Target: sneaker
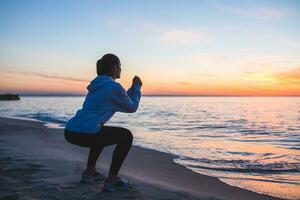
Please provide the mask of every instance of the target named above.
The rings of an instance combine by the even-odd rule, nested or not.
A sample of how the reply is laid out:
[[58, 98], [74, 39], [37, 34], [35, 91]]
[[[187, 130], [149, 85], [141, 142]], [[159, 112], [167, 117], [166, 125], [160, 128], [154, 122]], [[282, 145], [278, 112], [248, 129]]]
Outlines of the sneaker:
[[102, 173], [104, 172], [99, 171], [95, 171], [93, 175], [86, 175], [83, 173], [81, 177], [81, 181], [79, 182], [84, 183], [90, 183], [98, 181], [101, 181], [105, 179], [106, 178], [104, 174]]
[[124, 179], [126, 178], [117, 177], [115, 181], [112, 182], [108, 182], [107, 179], [105, 180], [104, 185], [102, 191], [103, 192], [113, 192], [120, 189], [124, 190], [127, 189], [131, 188], [133, 184], [132, 183], [131, 181]]

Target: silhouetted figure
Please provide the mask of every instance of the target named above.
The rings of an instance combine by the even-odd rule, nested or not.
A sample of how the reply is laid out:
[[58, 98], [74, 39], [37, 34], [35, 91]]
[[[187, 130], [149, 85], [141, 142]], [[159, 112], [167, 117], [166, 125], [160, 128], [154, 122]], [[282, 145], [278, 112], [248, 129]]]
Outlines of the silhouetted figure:
[[[136, 111], [138, 107], [141, 95], [140, 89], [142, 85], [142, 83], [139, 77], [135, 76], [132, 81], [132, 85], [127, 91], [118, 83], [114, 80], [120, 78], [121, 70], [121, 63], [118, 57], [112, 54], [105, 54], [97, 63], [97, 72], [98, 76], [91, 81], [87, 88], [88, 89], [88, 93], [84, 101], [82, 108], [77, 111], [75, 115], [67, 123], [65, 127], [65, 137], [70, 143], [78, 145], [82, 147], [90, 147], [88, 161], [86, 170], [82, 173], [81, 182], [87, 183], [105, 179], [103, 191], [114, 191], [119, 188], [127, 188], [131, 186], [131, 182], [118, 176], [118, 172], [132, 145], [133, 136], [130, 130], [120, 127], [106, 126], [104, 125], [117, 111], [122, 112], [132, 113]], [[107, 179], [103, 173], [95, 169], [97, 159], [105, 146], [113, 145], [117, 144], [112, 156], [112, 161], [109, 172]]]

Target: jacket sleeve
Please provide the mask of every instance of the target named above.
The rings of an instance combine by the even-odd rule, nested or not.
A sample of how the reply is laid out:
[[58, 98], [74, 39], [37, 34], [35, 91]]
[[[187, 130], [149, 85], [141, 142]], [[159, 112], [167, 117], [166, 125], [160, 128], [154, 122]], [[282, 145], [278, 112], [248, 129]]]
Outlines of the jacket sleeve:
[[124, 112], [128, 113], [132, 113], [136, 111], [138, 107], [141, 95], [140, 88], [142, 88], [138, 85], [134, 85], [129, 88], [127, 92], [126, 91], [120, 84], [116, 84], [116, 85], [114, 88], [113, 93], [111, 97], [112, 107], [114, 111]]

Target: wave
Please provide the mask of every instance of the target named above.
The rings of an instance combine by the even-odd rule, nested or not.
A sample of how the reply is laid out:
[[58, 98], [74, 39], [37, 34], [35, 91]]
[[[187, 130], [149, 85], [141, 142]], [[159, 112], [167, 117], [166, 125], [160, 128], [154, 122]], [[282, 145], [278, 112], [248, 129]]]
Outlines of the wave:
[[255, 168], [257, 169], [245, 168], [233, 168], [215, 167], [209, 167], [197, 165], [188, 164], [187, 166], [190, 167], [202, 169], [212, 170], [219, 171], [230, 172], [247, 173], [254, 173], [267, 174], [288, 173], [299, 173], [300, 171], [300, 169], [263, 169]]
[[188, 167], [199, 169], [204, 169], [209, 170], [229, 172], [248, 173], [270, 174], [287, 173], [300, 173], [300, 162], [287, 163], [289, 162], [279, 162], [269, 163], [265, 164], [249, 160], [235, 159], [237, 160], [213, 160], [205, 158], [195, 158], [180, 156], [179, 158], [175, 159], [175, 161]]
[[245, 119], [237, 119], [235, 120], [227, 120], [224, 122], [237, 124], [243, 123], [241, 124], [246, 123], [249, 122]]
[[12, 111], [12, 109], [4, 108], [5, 109], [0, 109], [0, 112], [7, 112]]
[[61, 125], [65, 125], [65, 124], [67, 120], [66, 118], [59, 118], [50, 113], [40, 112], [36, 112], [38, 113], [32, 113], [16, 115], [18, 117], [32, 118], [35, 119], [46, 122], [55, 123]]
[[218, 178], [223, 181], [226, 182], [226, 180], [235, 180], [250, 181], [248, 180], [253, 181], [267, 182], [272, 183], [278, 183], [282, 184], [283, 183], [287, 184], [300, 185], [298, 181], [299, 180], [289, 180], [291, 179], [284, 180], [280, 179], [276, 180], [265, 179], [259, 178], [240, 177], [228, 176], [229, 177], [225, 176], [219, 176]]

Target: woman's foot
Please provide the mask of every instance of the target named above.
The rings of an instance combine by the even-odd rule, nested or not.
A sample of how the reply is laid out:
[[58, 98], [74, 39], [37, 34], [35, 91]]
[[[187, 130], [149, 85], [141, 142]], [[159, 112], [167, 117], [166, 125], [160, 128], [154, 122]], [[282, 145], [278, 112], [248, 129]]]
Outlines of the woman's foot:
[[81, 177], [81, 181], [79, 182], [84, 183], [90, 183], [98, 181], [101, 181], [105, 179], [106, 178], [103, 172], [95, 170], [93, 173], [89, 173], [83, 172]]
[[132, 187], [132, 181], [117, 176], [115, 177], [110, 176], [105, 180], [104, 185], [102, 191], [103, 192], [113, 192], [119, 189], [128, 189]]

